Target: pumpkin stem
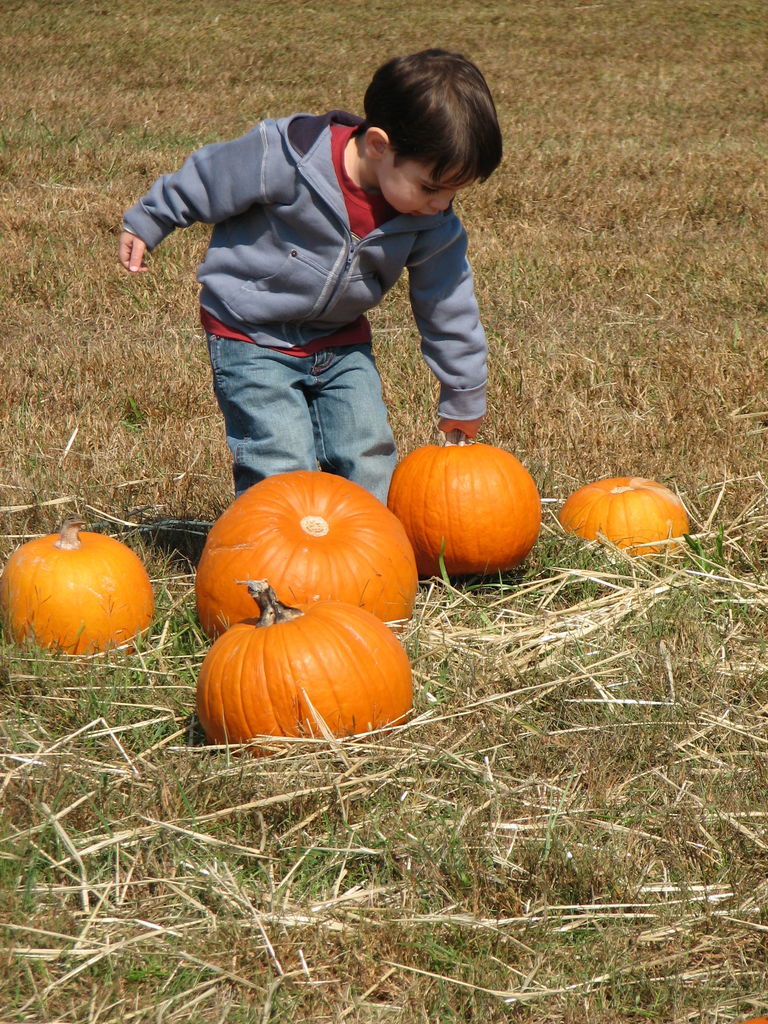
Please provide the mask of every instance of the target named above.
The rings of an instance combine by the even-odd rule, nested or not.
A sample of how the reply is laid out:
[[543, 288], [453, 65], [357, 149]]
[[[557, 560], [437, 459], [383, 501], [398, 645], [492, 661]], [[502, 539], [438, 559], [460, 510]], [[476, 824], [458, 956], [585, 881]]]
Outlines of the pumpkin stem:
[[235, 581], [247, 586], [249, 594], [256, 602], [260, 611], [260, 617], [257, 624], [261, 627], [266, 627], [301, 616], [303, 612], [299, 609], [285, 605], [278, 599], [274, 590], [266, 580], [255, 580]]
[[85, 526], [85, 522], [78, 516], [74, 516], [66, 519], [60, 529], [60, 534], [53, 546], [62, 550], [78, 550], [81, 546], [81, 542], [79, 538], [79, 531]]
[[330, 528], [327, 520], [320, 516], [309, 515], [301, 518], [300, 525], [303, 531], [311, 536], [321, 537], [328, 534]]
[[454, 428], [444, 434], [443, 441], [443, 445], [448, 447], [453, 446], [465, 446], [473, 443], [464, 433], [460, 428]]

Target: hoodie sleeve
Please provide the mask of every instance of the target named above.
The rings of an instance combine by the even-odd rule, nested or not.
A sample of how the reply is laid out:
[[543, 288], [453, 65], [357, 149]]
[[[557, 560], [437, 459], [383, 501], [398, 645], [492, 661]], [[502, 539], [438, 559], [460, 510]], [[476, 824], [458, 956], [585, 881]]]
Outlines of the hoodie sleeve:
[[420, 335], [423, 358], [440, 383], [438, 416], [466, 421], [479, 418], [486, 412], [487, 346], [485, 332], [481, 324], [471, 268], [467, 259], [467, 239], [463, 226], [451, 212], [439, 246], [425, 253], [414, 252], [414, 258], [409, 265], [411, 306]]
[[159, 177], [147, 193], [124, 214], [123, 228], [138, 236], [152, 249], [176, 228], [186, 227], [196, 222], [217, 223], [242, 212], [254, 204], [268, 200], [266, 174], [268, 124], [263, 121], [245, 135], [235, 140], [208, 145], [190, 155], [178, 171]]

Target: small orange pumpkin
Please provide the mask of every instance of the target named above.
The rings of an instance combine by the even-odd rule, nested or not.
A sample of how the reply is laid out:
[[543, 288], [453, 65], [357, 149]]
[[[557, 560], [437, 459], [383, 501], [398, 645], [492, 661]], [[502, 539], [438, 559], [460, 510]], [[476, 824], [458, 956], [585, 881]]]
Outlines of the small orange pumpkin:
[[688, 516], [680, 499], [666, 487], [649, 479], [634, 477], [616, 477], [589, 483], [571, 494], [559, 513], [559, 521], [566, 531], [588, 540], [606, 539], [631, 555], [656, 553], [667, 545], [661, 543], [690, 532]]
[[237, 580], [269, 578], [280, 600], [287, 604], [303, 606], [314, 601], [331, 599], [361, 606], [384, 621], [407, 620], [411, 616], [418, 585], [415, 558], [402, 524], [381, 502], [357, 484], [333, 474], [316, 471], [298, 471], [272, 476], [250, 487], [227, 508], [213, 526], [207, 538], [196, 574], [196, 597], [199, 620], [208, 636], [216, 636], [231, 624], [254, 615], [253, 603]]
[[412, 707], [412, 677], [408, 656], [394, 633], [381, 620], [359, 607], [334, 601], [312, 603], [303, 611], [283, 605], [266, 581], [247, 581], [247, 595], [258, 604], [259, 616], [235, 624], [217, 638], [204, 659], [197, 683], [197, 714], [208, 739], [214, 743], [244, 743], [259, 735], [295, 737], [324, 734], [320, 719], [335, 736], [363, 733], [405, 720]]
[[427, 445], [413, 451], [398, 463], [394, 472], [388, 499], [389, 507], [403, 523], [414, 550], [419, 573], [424, 576], [438, 574], [441, 552], [447, 573], [453, 575], [489, 573], [514, 568], [528, 555], [538, 536], [541, 522], [541, 502], [537, 488], [528, 470], [509, 452], [487, 444], [469, 443], [462, 445]]
[[144, 566], [136, 554], [122, 542], [103, 534], [81, 531], [84, 522], [74, 517], [65, 521], [59, 533], [36, 538], [20, 546], [9, 558], [0, 577], [0, 610], [9, 632], [18, 644], [28, 639], [41, 646], [72, 654], [91, 653], [125, 645], [150, 624], [154, 613], [154, 600], [151, 582]]

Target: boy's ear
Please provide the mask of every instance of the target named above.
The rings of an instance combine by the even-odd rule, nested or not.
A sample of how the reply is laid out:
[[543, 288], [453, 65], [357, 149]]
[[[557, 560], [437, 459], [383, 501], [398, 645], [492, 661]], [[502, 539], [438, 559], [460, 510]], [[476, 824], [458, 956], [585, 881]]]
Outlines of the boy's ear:
[[381, 159], [389, 146], [389, 138], [387, 133], [382, 129], [375, 126], [371, 126], [366, 130], [365, 137], [366, 156], [376, 160]]

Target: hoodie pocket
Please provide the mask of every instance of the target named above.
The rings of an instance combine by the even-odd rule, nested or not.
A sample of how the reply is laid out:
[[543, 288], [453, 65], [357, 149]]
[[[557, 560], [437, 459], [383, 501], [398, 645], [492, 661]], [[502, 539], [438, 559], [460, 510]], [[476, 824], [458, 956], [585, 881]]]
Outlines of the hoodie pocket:
[[286, 322], [309, 319], [323, 308], [331, 291], [332, 281], [327, 268], [314, 263], [297, 249], [291, 249], [277, 269], [269, 275], [243, 283], [236, 297], [239, 308], [235, 311], [242, 317], [253, 322]]

